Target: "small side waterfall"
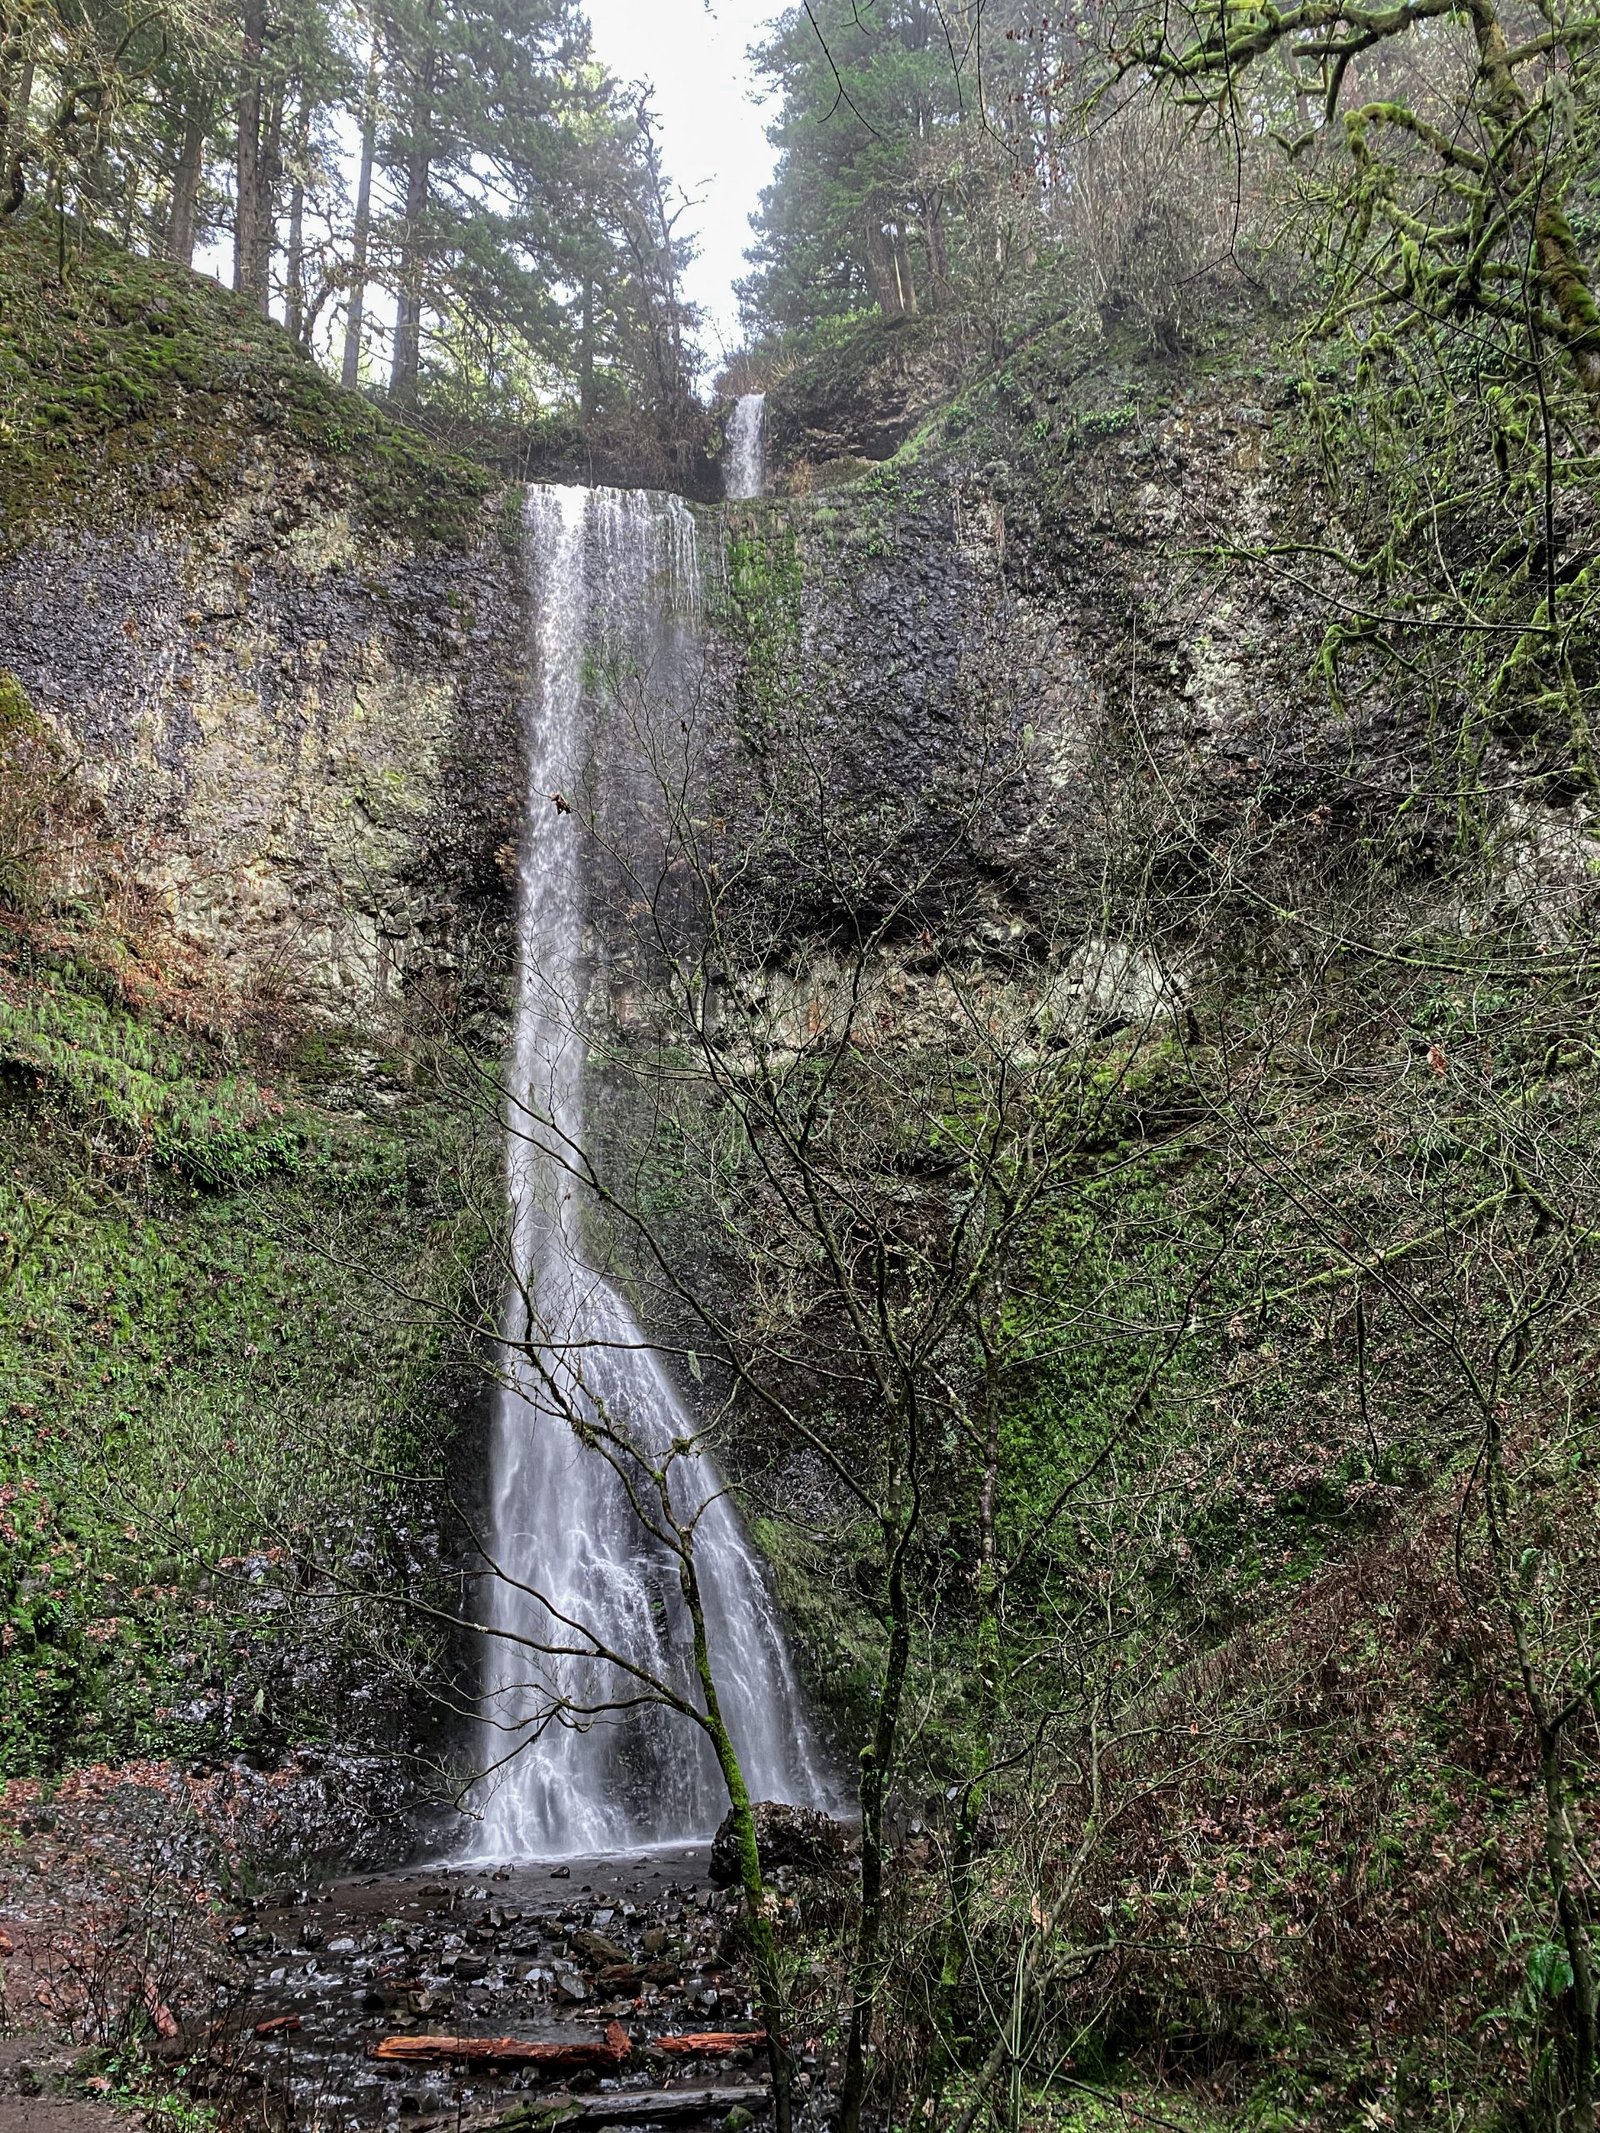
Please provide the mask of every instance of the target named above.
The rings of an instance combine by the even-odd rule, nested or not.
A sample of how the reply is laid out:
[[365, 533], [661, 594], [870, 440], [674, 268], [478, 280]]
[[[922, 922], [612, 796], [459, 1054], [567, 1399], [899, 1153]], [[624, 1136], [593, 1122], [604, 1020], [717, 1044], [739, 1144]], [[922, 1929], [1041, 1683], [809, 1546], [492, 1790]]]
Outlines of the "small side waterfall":
[[764, 494], [766, 485], [765, 442], [765, 393], [751, 393], [739, 396], [728, 422], [725, 438], [723, 478], [725, 496], [730, 499], [756, 498]]
[[[585, 1148], [583, 846], [572, 799], [583, 778], [594, 677], [609, 661], [671, 680], [691, 657], [700, 581], [694, 519], [680, 498], [638, 492], [535, 487], [525, 500], [524, 552], [535, 621], [529, 715], [529, 823], [521, 866], [519, 975], [506, 1165], [516, 1268], [535, 1305], [539, 1357], [520, 1356], [493, 1418], [488, 1549], [503, 1575], [490, 1580], [489, 1624], [532, 1645], [491, 1638], [484, 1687], [482, 1825], [475, 1852], [496, 1859], [580, 1854], [709, 1836], [727, 1805], [705, 1735], [687, 1718], [641, 1698], [638, 1680], [595, 1653], [597, 1645], [648, 1670], [696, 1703], [689, 1629], [675, 1562], [643, 1531], [618, 1470], [575, 1435], [571, 1419], [602, 1416], [651, 1456], [695, 1427], [625, 1301], [585, 1260], [583, 1195], [571, 1176], [571, 1156]], [[683, 1502], [704, 1501], [696, 1549], [718, 1691], [753, 1797], [823, 1805], [827, 1790], [778, 1616], [760, 1567], [709, 1456], [679, 1462]]]

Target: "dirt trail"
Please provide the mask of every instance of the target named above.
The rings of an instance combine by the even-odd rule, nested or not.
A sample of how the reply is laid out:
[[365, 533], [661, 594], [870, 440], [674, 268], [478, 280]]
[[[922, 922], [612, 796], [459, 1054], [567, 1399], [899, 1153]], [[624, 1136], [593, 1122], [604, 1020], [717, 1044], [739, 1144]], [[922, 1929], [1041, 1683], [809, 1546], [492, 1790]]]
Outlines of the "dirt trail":
[[47, 2037], [26, 2034], [0, 2037], [0, 2133], [135, 2133], [133, 2120], [109, 2104], [51, 2092], [63, 2081], [70, 2079], [73, 2057]]

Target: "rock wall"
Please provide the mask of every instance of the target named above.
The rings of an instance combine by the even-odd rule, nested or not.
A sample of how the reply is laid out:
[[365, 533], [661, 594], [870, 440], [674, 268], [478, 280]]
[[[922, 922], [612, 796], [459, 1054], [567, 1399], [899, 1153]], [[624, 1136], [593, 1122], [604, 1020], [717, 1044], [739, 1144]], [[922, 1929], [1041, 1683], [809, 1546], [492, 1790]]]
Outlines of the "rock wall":
[[[1283, 893], [1319, 897], [1379, 839], [1392, 890], [1440, 896], [1460, 827], [1449, 735], [1483, 716], [1471, 670], [1433, 659], [1432, 699], [1395, 664], [1355, 662], [1342, 695], [1322, 669], [1329, 625], [1358, 621], [1351, 582], [1310, 545], [1344, 538], [1325, 522], [1288, 375], [1272, 354], [1270, 327], [1247, 324], [1204, 363], [1040, 341], [935, 414], [901, 412], [899, 453], [875, 468], [789, 467], [789, 495], [730, 509], [721, 740], [723, 797], [733, 811], [798, 765], [812, 788], [805, 837], [851, 828], [859, 851], [889, 852], [884, 877], [927, 876], [907, 926], [958, 918], [977, 946], [1055, 954], [1102, 924], [1111, 876], [1133, 863], [1156, 868], [1169, 901], [1216, 887], [1219, 869], [1264, 855]], [[1585, 892], [1586, 809], [1554, 782], [1537, 823], [1510, 807], [1492, 828], [1500, 881], [1538, 888], [1536, 923], [1563, 934]], [[1523, 776], [1515, 732], [1485, 728], [1482, 744], [1508, 786]], [[804, 434], [779, 389], [776, 422], [791, 454]], [[819, 909], [791, 914], [800, 926], [829, 922]]]
[[357, 1027], [382, 1017], [408, 975], [455, 970], [475, 940], [504, 932], [520, 806], [521, 593], [519, 556], [489, 506], [478, 539], [464, 550], [422, 549], [392, 534], [361, 533], [342, 506], [319, 492], [316, 466], [254, 438], [244, 455], [235, 496], [221, 517], [199, 527], [159, 521], [60, 529], [0, 565], [0, 663], [12, 669], [97, 798], [135, 878], [242, 996], [275, 995], [319, 1020]]

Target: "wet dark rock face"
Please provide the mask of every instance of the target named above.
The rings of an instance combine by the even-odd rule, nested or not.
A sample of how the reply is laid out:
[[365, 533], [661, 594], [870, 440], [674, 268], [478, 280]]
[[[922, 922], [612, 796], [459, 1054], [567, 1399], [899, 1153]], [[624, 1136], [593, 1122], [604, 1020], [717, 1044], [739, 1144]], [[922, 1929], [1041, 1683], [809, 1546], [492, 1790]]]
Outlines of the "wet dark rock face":
[[355, 524], [312, 461], [260, 435], [244, 442], [233, 502], [211, 522], [133, 521], [59, 529], [0, 561], [0, 659], [59, 738], [126, 853], [131, 879], [242, 996], [270, 985], [289, 1010], [355, 1030], [382, 1030], [408, 985], [423, 979], [473, 993], [485, 969], [502, 973], [508, 958], [516, 839], [521, 815], [522, 584], [516, 533], [490, 504], [469, 546], [412, 545]]
[[[793, 855], [777, 854], [771, 875], [789, 932], [825, 931], [838, 912], [795, 902], [796, 861], [823, 849], [878, 854], [885, 896], [918, 877], [907, 930], [950, 928], [938, 945], [1000, 951], [1070, 939], [1104, 921], [1106, 882], [1163, 810], [1161, 884], [1179, 889], [1243, 823], [1273, 826], [1314, 865], [1396, 814], [1427, 751], [1414, 708], [1379, 684], [1353, 710], [1333, 704], [1314, 664], [1336, 593], [1315, 572], [1251, 564], [1249, 551], [1318, 532], [1313, 501], [1278, 435], [1286, 387], [1252, 344], [1210, 372], [1100, 359], [1079, 378], [1049, 369], [996, 386], [977, 414], [961, 403], [931, 423], [917, 450], [814, 491], [732, 508], [725, 672], [716, 695], [725, 749], [720, 792], [737, 844], [770, 815], [769, 792], [794, 791]], [[1408, 820], [1418, 862], [1429, 864], [1432, 816], [1414, 804]], [[775, 389], [772, 421], [799, 421]]]

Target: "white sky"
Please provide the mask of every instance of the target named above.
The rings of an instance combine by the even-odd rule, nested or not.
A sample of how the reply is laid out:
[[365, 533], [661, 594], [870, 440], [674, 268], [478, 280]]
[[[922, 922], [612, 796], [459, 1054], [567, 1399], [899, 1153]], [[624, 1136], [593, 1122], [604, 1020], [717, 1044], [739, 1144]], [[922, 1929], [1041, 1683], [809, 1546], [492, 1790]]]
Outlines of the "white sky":
[[751, 235], [748, 220], [772, 174], [773, 153], [764, 135], [765, 115], [751, 99], [752, 84], [745, 52], [780, 8], [781, 0], [585, 0], [598, 58], [622, 82], [646, 81], [654, 86], [665, 165], [672, 179], [696, 203], [684, 220], [698, 239], [701, 253], [687, 276], [687, 295], [705, 310], [704, 339], [712, 356], [741, 343], [733, 284], [745, 271], [744, 252]]

